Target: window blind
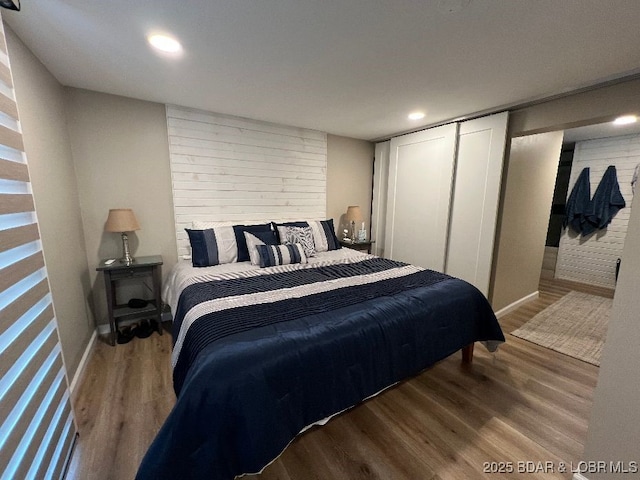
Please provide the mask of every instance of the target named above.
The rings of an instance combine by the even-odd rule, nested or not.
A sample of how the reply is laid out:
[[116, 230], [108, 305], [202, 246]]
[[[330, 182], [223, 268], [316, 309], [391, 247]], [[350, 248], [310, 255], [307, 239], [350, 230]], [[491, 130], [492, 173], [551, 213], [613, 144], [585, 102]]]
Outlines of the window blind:
[[68, 387], [42, 249], [15, 97], [2, 20], [0, 15], [0, 479], [48, 479], [61, 477], [75, 438], [76, 427], [70, 402]]

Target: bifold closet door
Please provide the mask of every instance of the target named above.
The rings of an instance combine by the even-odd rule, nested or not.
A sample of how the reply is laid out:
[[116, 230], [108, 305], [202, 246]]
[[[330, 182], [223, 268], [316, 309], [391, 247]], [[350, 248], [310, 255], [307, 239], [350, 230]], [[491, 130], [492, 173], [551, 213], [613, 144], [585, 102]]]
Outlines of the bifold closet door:
[[440, 271], [444, 270], [447, 239], [447, 235], [456, 144], [457, 124], [451, 124], [393, 138], [390, 145], [387, 211], [385, 243], [385, 257]]
[[499, 199], [507, 130], [508, 112], [464, 122], [459, 125], [458, 144], [454, 188], [451, 209], [451, 216], [445, 272], [451, 275], [465, 280], [473, 284], [486, 296], [489, 288]]

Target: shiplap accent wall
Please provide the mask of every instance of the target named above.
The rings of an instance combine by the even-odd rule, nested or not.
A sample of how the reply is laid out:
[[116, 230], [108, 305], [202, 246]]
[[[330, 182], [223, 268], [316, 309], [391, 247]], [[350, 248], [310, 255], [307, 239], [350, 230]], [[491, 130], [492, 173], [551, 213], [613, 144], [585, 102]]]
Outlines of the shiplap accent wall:
[[635, 168], [640, 161], [640, 134], [585, 141], [576, 143], [569, 186], [569, 195], [583, 167], [590, 167], [591, 194], [593, 195], [608, 165], [615, 165], [620, 189], [627, 206], [618, 212], [606, 230], [599, 231], [586, 238], [564, 230], [560, 240], [556, 270], [556, 277], [596, 285], [614, 288], [616, 260], [622, 257], [623, 248], [626, 235], [633, 195], [630, 182]]
[[326, 219], [326, 188], [327, 142], [326, 133], [174, 106], [166, 106], [177, 241], [179, 256], [189, 253], [189, 242], [184, 228], [191, 228], [192, 221], [207, 221], [241, 223], [257, 223], [268, 221], [319, 219]]

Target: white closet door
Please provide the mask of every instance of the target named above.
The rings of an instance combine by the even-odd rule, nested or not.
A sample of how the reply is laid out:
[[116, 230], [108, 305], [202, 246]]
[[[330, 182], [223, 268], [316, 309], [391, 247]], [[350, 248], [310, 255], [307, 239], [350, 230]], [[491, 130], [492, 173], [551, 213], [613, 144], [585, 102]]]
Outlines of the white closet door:
[[473, 284], [486, 296], [489, 288], [502, 172], [507, 129], [508, 112], [498, 114], [460, 123], [454, 190], [452, 203], [448, 250], [445, 273], [465, 280]]
[[375, 144], [375, 154], [372, 207], [371, 234], [371, 239], [375, 241], [372, 247], [372, 253], [379, 256], [384, 256], [386, 215], [387, 215], [387, 199], [388, 189], [389, 167], [390, 141]]
[[457, 124], [451, 124], [391, 139], [385, 246], [385, 257], [440, 271], [444, 270], [448, 223], [456, 142]]

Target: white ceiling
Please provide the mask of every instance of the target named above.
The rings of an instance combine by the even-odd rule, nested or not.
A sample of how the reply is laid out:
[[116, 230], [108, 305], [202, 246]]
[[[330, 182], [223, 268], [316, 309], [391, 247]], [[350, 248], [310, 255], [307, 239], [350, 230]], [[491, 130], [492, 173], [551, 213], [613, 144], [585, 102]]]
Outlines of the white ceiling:
[[563, 143], [569, 143], [587, 140], [621, 136], [627, 135], [638, 134], [640, 133], [640, 122], [624, 125], [614, 125], [612, 122], [598, 124], [564, 130]]
[[[1, 12], [9, 25], [63, 85], [315, 129], [356, 138], [375, 139], [491, 109], [573, 90], [640, 71], [640, 2], [636, 0], [194, 0], [187, 1], [165, 0], [22, 0], [22, 12]], [[151, 52], [144, 37], [150, 31], [169, 31], [181, 41], [185, 51], [183, 57], [174, 60]], [[428, 115], [417, 123], [406, 119], [409, 111], [424, 109]]]

